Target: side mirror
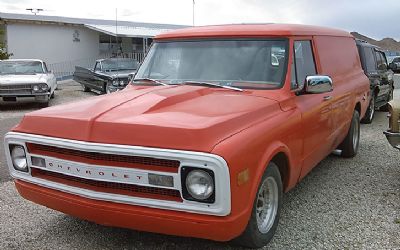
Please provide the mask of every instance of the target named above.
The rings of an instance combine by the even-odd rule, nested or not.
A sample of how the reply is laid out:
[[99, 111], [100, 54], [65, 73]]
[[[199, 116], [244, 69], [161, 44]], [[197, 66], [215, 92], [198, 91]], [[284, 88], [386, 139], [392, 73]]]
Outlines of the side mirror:
[[305, 80], [305, 92], [311, 94], [315, 94], [329, 92], [333, 90], [333, 83], [332, 79], [328, 76], [320, 75], [317, 75], [313, 76], [307, 76]]

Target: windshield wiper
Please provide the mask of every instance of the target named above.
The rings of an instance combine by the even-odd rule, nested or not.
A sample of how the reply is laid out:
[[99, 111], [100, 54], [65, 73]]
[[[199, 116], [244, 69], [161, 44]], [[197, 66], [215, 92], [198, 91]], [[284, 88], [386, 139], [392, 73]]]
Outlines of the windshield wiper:
[[155, 79], [147, 78], [136, 78], [132, 80], [133, 82], [140, 81], [148, 81], [161, 85], [165, 86], [169, 86], [169, 84], [159, 81]]
[[190, 84], [207, 85], [217, 87], [233, 90], [243, 92], [243, 89], [236, 87], [229, 86], [217, 84], [217, 83], [208, 82], [200, 81], [185, 81], [181, 83], [184, 84]]

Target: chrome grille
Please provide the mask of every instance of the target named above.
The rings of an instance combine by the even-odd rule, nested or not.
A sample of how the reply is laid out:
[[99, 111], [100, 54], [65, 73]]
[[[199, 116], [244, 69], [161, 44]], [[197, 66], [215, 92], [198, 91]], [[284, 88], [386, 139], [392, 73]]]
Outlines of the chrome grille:
[[66, 160], [72, 160], [83, 163], [121, 167], [126, 167], [166, 172], [177, 172], [180, 165], [179, 160], [162, 159], [150, 157], [146, 157], [130, 155], [125, 155], [107, 154], [95, 152], [91, 152], [64, 148], [40, 144], [31, 143], [27, 143], [28, 151], [35, 154], [53, 157]]
[[32, 86], [29, 84], [15, 84], [11, 85], [0, 85], [0, 94], [32, 94]]

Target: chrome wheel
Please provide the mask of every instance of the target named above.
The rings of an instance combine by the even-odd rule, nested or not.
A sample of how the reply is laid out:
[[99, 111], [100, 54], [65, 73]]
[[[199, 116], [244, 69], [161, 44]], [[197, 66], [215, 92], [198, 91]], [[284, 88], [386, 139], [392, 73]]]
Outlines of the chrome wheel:
[[360, 124], [357, 120], [354, 124], [353, 139], [353, 148], [354, 152], [357, 152], [359, 142], [360, 130]]
[[258, 192], [256, 204], [256, 217], [258, 229], [262, 234], [268, 233], [274, 223], [277, 213], [279, 202], [279, 192], [277, 183], [273, 177], [267, 177], [263, 182]]

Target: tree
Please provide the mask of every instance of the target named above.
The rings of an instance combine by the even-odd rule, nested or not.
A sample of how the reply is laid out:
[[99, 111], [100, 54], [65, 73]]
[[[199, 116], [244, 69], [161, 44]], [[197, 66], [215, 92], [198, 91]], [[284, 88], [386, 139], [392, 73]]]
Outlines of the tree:
[[[1, 41], [0, 42], [0, 60], [8, 59], [9, 57], [13, 55], [12, 53], [8, 53], [6, 50], [6, 48], [5, 44]], [[0, 28], [0, 37], [3, 37], [4, 35], [4, 30], [1, 30]]]

